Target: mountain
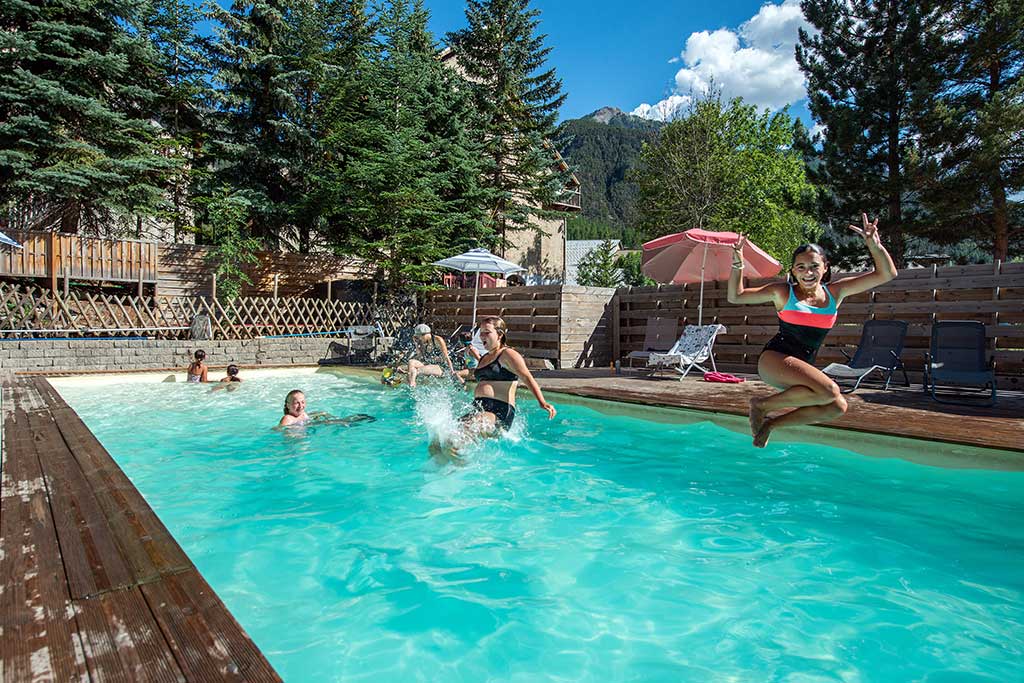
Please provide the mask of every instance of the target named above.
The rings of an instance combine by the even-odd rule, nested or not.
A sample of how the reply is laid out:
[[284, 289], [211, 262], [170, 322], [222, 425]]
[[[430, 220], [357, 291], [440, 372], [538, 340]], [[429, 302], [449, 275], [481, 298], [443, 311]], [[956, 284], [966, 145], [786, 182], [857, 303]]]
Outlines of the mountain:
[[[635, 164], [644, 143], [653, 141], [664, 124], [628, 114], [614, 107], [604, 107], [584, 117], [565, 121], [560, 125], [556, 139], [559, 151], [570, 165], [574, 167], [582, 189], [582, 222], [606, 224], [616, 230], [635, 229], [637, 222], [636, 204], [638, 188], [626, 178], [627, 173]], [[611, 237], [622, 239], [626, 236], [620, 232]]]

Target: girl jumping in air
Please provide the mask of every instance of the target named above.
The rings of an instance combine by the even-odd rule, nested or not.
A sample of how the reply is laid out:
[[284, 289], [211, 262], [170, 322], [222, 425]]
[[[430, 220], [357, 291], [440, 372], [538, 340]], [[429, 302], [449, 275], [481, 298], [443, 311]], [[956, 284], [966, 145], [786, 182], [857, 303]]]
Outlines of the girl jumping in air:
[[[835, 325], [838, 308], [845, 298], [870, 290], [895, 278], [898, 273], [891, 257], [881, 243], [877, 226], [879, 220], [869, 221], [866, 214], [862, 214], [862, 227], [848, 226], [863, 238], [874, 263], [873, 271], [831, 282], [831, 271], [825, 250], [816, 244], [805, 244], [796, 249], [786, 283], [777, 283], [748, 288], [743, 286], [743, 248], [746, 240], [742, 236], [734, 247], [733, 268], [728, 287], [728, 299], [731, 303], [754, 304], [773, 302], [778, 313], [780, 329], [764, 348], [758, 360], [758, 372], [762, 380], [780, 391], [770, 396], [750, 399], [749, 419], [755, 447], [765, 447], [774, 428], [815, 423], [835, 419], [847, 411], [847, 402], [834, 382], [813, 365], [815, 356], [829, 330]], [[772, 412], [787, 410], [771, 418]]]

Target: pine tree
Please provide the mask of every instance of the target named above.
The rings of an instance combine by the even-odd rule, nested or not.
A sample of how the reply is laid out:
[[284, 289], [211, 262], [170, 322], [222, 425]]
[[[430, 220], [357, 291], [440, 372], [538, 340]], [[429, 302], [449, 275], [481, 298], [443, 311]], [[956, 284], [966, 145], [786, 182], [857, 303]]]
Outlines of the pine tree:
[[427, 29], [427, 14], [419, 1], [395, 0], [378, 15], [373, 50], [360, 50], [348, 74], [333, 84], [328, 110], [327, 163], [321, 175], [319, 193], [325, 206], [329, 206], [333, 240], [338, 248], [360, 255], [378, 266], [382, 277], [391, 286], [425, 284], [436, 272], [430, 263], [486, 239], [484, 204], [479, 198], [480, 146], [469, 133], [474, 114], [469, 93], [457, 87], [455, 74], [437, 61], [435, 44]]
[[554, 70], [545, 68], [545, 61], [552, 48], [544, 46], [545, 35], [537, 33], [540, 11], [529, 8], [529, 0], [468, 0], [466, 12], [469, 27], [447, 36], [458, 62], [475, 92], [477, 108], [484, 116], [483, 137], [487, 162], [482, 183], [490, 191], [489, 206], [490, 222], [499, 237], [502, 251], [507, 245], [509, 232], [529, 229], [531, 217], [551, 217], [554, 213], [544, 208], [555, 202], [564, 193], [570, 173], [556, 168], [553, 149], [548, 140], [554, 136], [558, 110], [566, 98]]
[[941, 66], [944, 78], [941, 97], [931, 100], [923, 138], [930, 157], [922, 164], [924, 200], [932, 215], [927, 235], [945, 244], [971, 236], [990, 243], [993, 258], [1005, 261], [1010, 255], [1012, 241], [1022, 235], [1022, 225], [1013, 221], [1012, 197], [1024, 190], [1024, 60], [1024, 5], [1008, 0], [944, 0], [938, 30], [943, 40]]
[[0, 11], [4, 23], [0, 35], [0, 207], [19, 201], [44, 200], [59, 217], [62, 231], [77, 232], [82, 219], [92, 227], [102, 226], [114, 214], [155, 212], [162, 206], [164, 184], [172, 163], [155, 153], [158, 131], [151, 122], [154, 97], [155, 56], [144, 36], [139, 35], [139, 17], [134, 3], [116, 0], [100, 3], [83, 0], [55, 3], [38, 0], [1, 0]]
[[622, 275], [616, 264], [616, 248], [610, 240], [606, 240], [587, 253], [578, 263], [577, 281], [581, 286], [604, 287], [618, 287], [622, 281]]
[[308, 61], [308, 46], [301, 43], [305, 35], [296, 28], [302, 13], [295, 12], [300, 0], [236, 0], [228, 11], [210, 3], [211, 17], [222, 24], [211, 50], [221, 129], [211, 143], [216, 165], [212, 185], [232, 187], [246, 199], [253, 213], [251, 223], [252, 236], [260, 240], [267, 248], [276, 249], [293, 223], [294, 212], [306, 186], [313, 134], [302, 114], [299, 96], [311, 77]]
[[884, 239], [898, 266], [904, 264], [907, 235], [919, 229], [922, 214], [910, 168], [917, 153], [916, 140], [923, 103], [938, 93], [939, 81], [935, 64], [937, 35], [935, 29], [937, 14], [933, 3], [910, 0], [803, 0], [800, 7], [817, 34], [801, 30], [795, 56], [808, 81], [809, 107], [816, 120], [826, 126], [822, 147], [822, 175], [834, 200], [828, 216], [843, 225], [862, 211], [882, 216]]
[[173, 240], [177, 241], [183, 232], [194, 227], [195, 206], [192, 200], [197, 195], [194, 179], [204, 172], [204, 149], [208, 129], [212, 124], [210, 116], [212, 94], [209, 85], [208, 40], [197, 33], [196, 26], [203, 16], [198, 7], [188, 0], [150, 0], [144, 7], [144, 28], [157, 54], [157, 72], [160, 78], [154, 86], [157, 96], [154, 105], [154, 119], [160, 123], [163, 133], [160, 138], [163, 156], [175, 160], [175, 171], [169, 178], [169, 219], [173, 226]]

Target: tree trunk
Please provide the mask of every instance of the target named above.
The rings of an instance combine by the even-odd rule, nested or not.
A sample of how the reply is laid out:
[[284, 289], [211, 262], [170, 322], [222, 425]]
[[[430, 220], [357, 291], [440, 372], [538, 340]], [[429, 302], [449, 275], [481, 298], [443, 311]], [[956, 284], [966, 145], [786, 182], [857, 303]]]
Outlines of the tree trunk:
[[72, 234], [77, 234], [79, 229], [80, 213], [80, 208], [77, 201], [68, 201], [64, 206], [62, 211], [60, 225], [60, 232]]
[[1007, 203], [1005, 188], [1002, 183], [1001, 174], [997, 174], [990, 187], [993, 204], [993, 258], [997, 261], [1006, 261], [1008, 257], [1009, 245], [1009, 229]]

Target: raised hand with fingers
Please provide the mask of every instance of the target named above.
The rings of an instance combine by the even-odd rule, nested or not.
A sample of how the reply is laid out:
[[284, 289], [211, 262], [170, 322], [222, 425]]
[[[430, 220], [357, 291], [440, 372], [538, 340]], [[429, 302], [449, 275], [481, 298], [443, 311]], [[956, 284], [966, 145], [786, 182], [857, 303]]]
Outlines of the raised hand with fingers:
[[848, 225], [848, 228], [861, 235], [869, 249], [873, 247], [881, 246], [880, 237], [878, 230], [878, 220], [877, 216], [874, 221], [870, 221], [866, 213], [862, 213], [862, 226]]

